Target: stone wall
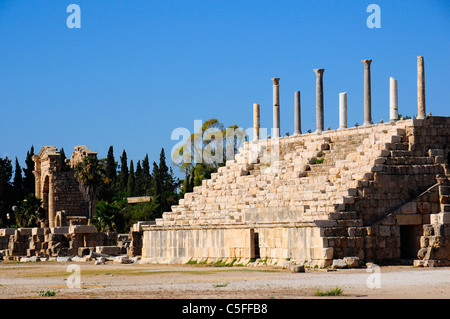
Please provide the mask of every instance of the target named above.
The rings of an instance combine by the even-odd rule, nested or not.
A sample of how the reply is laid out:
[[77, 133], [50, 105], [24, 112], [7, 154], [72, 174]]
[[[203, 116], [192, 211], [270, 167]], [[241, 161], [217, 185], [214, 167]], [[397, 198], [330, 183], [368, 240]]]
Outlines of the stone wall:
[[[448, 180], [448, 149], [450, 134], [450, 117], [432, 117], [421, 120], [414, 119], [382, 124], [280, 138], [247, 142], [236, 157], [197, 187], [153, 225], [143, 225], [143, 241], [142, 256], [153, 262], [170, 260], [208, 257], [229, 258], [236, 257], [229, 248], [235, 246], [250, 251], [253, 244], [260, 257], [277, 260], [288, 259], [328, 266], [335, 257], [357, 256], [363, 259], [380, 261], [397, 259], [406, 254], [405, 242], [414, 246], [416, 259], [423, 225], [429, 223], [432, 215], [442, 212], [442, 196], [436, 196], [438, 176]], [[240, 243], [225, 240], [232, 230], [254, 232], [248, 246], [244, 244], [249, 235], [239, 235]], [[208, 238], [198, 235], [203, 231], [211, 232], [211, 237], [225, 239], [212, 244]], [[205, 251], [210, 244], [216, 247]]]
[[59, 150], [53, 146], [44, 146], [39, 153], [33, 157], [35, 164], [36, 197], [43, 199], [43, 206], [47, 213], [47, 217], [42, 227], [57, 227], [69, 225], [72, 218], [77, 217], [86, 223], [89, 216], [89, 199], [80, 187], [80, 184], [74, 176], [74, 167], [87, 156], [96, 156], [97, 153], [89, 150], [86, 146], [76, 146], [72, 156], [63, 163]]
[[[116, 233], [109, 233], [95, 232], [95, 227], [86, 225], [78, 225], [74, 226], [45, 228], [38, 228], [0, 229], [0, 253], [4, 256], [45, 256], [49, 257], [82, 255], [83, 250], [93, 251], [98, 246], [116, 246], [118, 243], [118, 237]], [[119, 253], [126, 254], [126, 246]]]

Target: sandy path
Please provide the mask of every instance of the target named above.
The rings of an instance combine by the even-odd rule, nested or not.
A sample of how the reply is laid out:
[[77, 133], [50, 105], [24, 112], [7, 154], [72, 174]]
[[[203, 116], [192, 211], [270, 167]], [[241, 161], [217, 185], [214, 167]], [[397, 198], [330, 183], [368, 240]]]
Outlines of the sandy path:
[[109, 263], [102, 265], [94, 265], [90, 263], [79, 263], [81, 288], [68, 288], [67, 284], [70, 273], [66, 271], [68, 266], [76, 263], [39, 262], [35, 263], [4, 263], [0, 264], [0, 298], [41, 298], [39, 291], [55, 291], [55, 298], [150, 298], [167, 299], [190, 298], [200, 299], [233, 298], [245, 299], [254, 298], [318, 298], [313, 295], [317, 289], [328, 290], [338, 286], [345, 292], [338, 298], [450, 298], [450, 268], [416, 268], [404, 266], [381, 267], [379, 272], [380, 288], [369, 288], [366, 283], [376, 283], [374, 273], [363, 269], [346, 269], [329, 272], [311, 270], [295, 274], [289, 271], [268, 267], [209, 267], [197, 265], [139, 265], [135, 264], [125, 265]]

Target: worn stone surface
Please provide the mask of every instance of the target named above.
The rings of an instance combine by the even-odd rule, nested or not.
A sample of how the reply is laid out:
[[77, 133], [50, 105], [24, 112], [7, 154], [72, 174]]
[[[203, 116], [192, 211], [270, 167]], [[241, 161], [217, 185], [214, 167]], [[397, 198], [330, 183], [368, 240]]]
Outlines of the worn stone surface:
[[71, 158], [66, 160], [65, 166], [63, 167], [59, 150], [53, 146], [44, 146], [38, 154], [33, 156], [33, 160], [35, 163], [35, 187], [36, 191], [35, 195], [43, 200], [43, 208], [48, 211], [47, 218], [41, 227], [56, 227], [67, 226], [68, 220], [75, 217], [88, 217], [89, 211], [89, 200], [84, 193], [80, 190], [80, 186], [74, 175], [74, 167], [87, 156], [95, 156], [98, 154], [90, 150], [85, 146], [76, 146]]
[[[275, 140], [262, 140], [247, 142], [233, 160], [229, 161], [200, 186], [195, 188], [153, 224], [140, 225], [133, 234], [129, 250], [142, 250], [143, 260], [150, 262], [187, 262], [192, 258], [199, 261], [208, 258], [265, 258], [281, 263], [287, 259], [303, 264], [326, 266], [332, 264], [332, 260], [351, 256], [373, 261], [394, 260], [402, 257], [401, 234], [405, 227], [411, 227], [412, 245], [416, 255], [420, 249], [420, 238], [423, 232], [422, 225], [429, 224], [434, 214], [440, 214], [442, 209], [447, 209], [444, 184], [448, 179], [442, 158], [446, 159], [446, 150], [449, 144], [450, 117], [433, 117], [423, 120], [411, 119], [362, 127], [283, 137]], [[138, 243], [139, 232], [142, 233], [142, 248]]]

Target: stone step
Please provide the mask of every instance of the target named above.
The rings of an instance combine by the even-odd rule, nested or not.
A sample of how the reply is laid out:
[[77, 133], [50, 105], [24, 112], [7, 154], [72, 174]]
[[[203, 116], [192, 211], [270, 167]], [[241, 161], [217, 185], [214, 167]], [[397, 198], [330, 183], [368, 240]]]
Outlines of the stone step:
[[432, 158], [428, 157], [423, 157], [410, 156], [406, 157], [396, 157], [386, 158], [385, 160], [385, 164], [388, 165], [417, 165], [434, 164], [434, 162]]

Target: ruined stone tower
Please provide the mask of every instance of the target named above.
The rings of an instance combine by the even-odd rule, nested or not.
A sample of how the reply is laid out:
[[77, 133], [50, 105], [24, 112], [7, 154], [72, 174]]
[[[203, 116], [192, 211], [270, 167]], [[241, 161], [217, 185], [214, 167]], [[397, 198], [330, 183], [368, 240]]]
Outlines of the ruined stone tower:
[[97, 153], [90, 150], [84, 146], [76, 146], [71, 158], [66, 160], [64, 164], [61, 159], [61, 155], [55, 146], [44, 146], [39, 153], [33, 157], [35, 164], [35, 179], [36, 191], [35, 195], [43, 200], [43, 206], [47, 211], [47, 218], [44, 227], [59, 227], [71, 224], [87, 224], [87, 220], [89, 211], [89, 200], [81, 189], [79, 184], [74, 175], [74, 167], [87, 156], [97, 156]]

